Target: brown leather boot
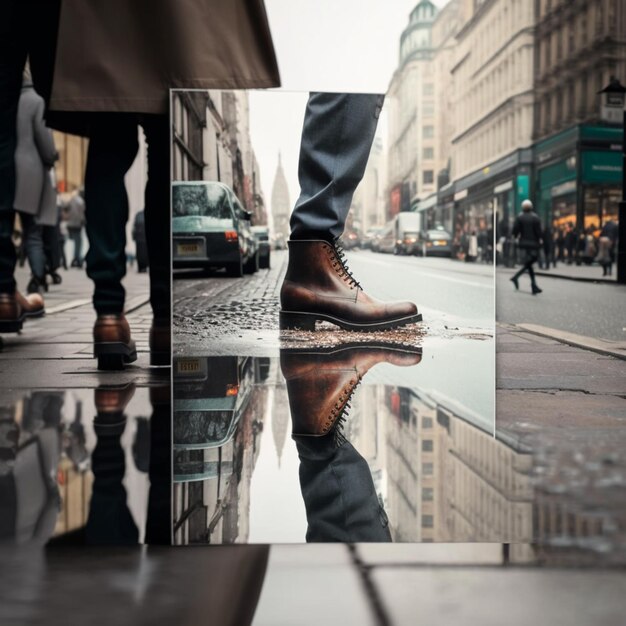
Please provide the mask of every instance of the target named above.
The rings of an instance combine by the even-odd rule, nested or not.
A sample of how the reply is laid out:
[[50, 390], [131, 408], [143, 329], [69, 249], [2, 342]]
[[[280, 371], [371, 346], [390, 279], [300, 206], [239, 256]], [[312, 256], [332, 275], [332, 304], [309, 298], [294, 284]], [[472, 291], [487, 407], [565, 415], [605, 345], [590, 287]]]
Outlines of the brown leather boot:
[[98, 359], [98, 370], [122, 370], [125, 364], [135, 361], [137, 357], [135, 343], [131, 338], [130, 328], [127, 320], [123, 314], [99, 315], [94, 326], [93, 334], [94, 340], [94, 357]]
[[291, 329], [314, 330], [316, 321], [328, 321], [346, 330], [361, 331], [387, 330], [422, 321], [422, 316], [418, 312], [416, 305], [410, 302], [381, 302], [367, 295], [347, 267], [343, 251], [339, 242], [332, 244], [322, 240], [290, 240], [289, 244], [289, 260], [287, 272], [281, 290], [280, 329]]
[[341, 421], [350, 406], [349, 402], [357, 387], [367, 372], [378, 363], [385, 362], [400, 366], [416, 366], [421, 360], [421, 349], [365, 344], [357, 347], [343, 347], [332, 351], [322, 352], [289, 351], [281, 350], [281, 369], [286, 381], [292, 420], [294, 435], [325, 436]]
[[22, 328], [24, 320], [29, 317], [33, 318], [42, 316], [45, 312], [43, 299], [40, 294], [31, 294], [24, 296], [17, 291], [12, 294], [4, 293], [0, 295], [0, 333], [14, 333], [19, 332]]
[[149, 341], [150, 349], [150, 364], [154, 366], [171, 366], [171, 320], [162, 318], [155, 318], [152, 323], [150, 331]]
[[16, 291], [15, 295], [18, 302], [24, 313], [25, 317], [32, 318], [42, 317], [45, 313], [44, 299], [40, 293], [31, 293], [25, 296]]

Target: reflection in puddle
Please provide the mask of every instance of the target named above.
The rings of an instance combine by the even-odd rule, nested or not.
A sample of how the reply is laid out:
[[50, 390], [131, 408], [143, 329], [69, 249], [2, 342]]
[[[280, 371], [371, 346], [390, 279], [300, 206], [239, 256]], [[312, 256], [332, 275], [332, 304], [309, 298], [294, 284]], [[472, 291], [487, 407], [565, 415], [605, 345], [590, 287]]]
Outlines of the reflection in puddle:
[[[283, 351], [280, 359], [240, 357], [176, 359], [174, 391], [174, 538], [175, 544], [327, 541], [468, 542], [536, 543], [533, 556], [553, 560], [569, 558], [560, 552], [567, 545], [593, 550], [610, 525], [585, 509], [584, 503], [572, 503], [554, 496], [542, 486], [532, 451], [510, 440], [499, 440], [470, 419], [459, 403], [421, 388], [368, 383], [367, 370], [380, 362], [415, 368], [415, 380], [419, 380], [420, 356], [417, 352], [376, 348], [350, 348], [333, 351], [304, 353]], [[343, 409], [350, 400], [354, 404], [348, 413]], [[364, 383], [352, 394], [361, 377]]]
[[0, 410], [0, 542], [51, 544], [103, 544], [170, 543], [170, 386], [135, 390], [133, 385], [123, 387], [56, 391], [40, 390], [4, 390]]
[[[420, 370], [421, 350], [372, 345], [322, 351], [282, 351], [280, 359], [244, 357], [182, 358], [175, 361], [174, 404], [174, 543], [222, 543], [316, 541], [490, 541], [529, 540], [532, 534], [523, 511], [531, 507], [531, 491], [527, 482], [530, 456], [512, 451], [479, 428], [457, 416], [458, 403], [416, 389], [367, 383], [366, 372], [381, 362]], [[498, 509], [498, 515], [487, 515], [486, 505]]]

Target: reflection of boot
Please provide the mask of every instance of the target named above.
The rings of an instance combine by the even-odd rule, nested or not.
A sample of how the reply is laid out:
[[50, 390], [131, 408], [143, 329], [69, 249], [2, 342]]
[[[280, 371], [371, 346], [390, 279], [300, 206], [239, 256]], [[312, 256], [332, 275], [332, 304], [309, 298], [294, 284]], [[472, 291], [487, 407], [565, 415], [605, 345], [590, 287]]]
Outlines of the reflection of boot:
[[98, 315], [93, 331], [94, 343], [94, 357], [98, 359], [98, 370], [122, 370], [125, 363], [130, 363], [137, 359], [135, 344], [131, 337], [130, 328], [127, 320], [123, 314], [112, 315]]
[[410, 302], [381, 302], [367, 295], [347, 267], [341, 246], [337, 241], [333, 244], [320, 240], [293, 241], [289, 242], [289, 264], [280, 295], [281, 302], [280, 323], [282, 329], [299, 328], [305, 330], [315, 330], [315, 321], [329, 321], [347, 330], [362, 331], [386, 330], [421, 321], [423, 317], [418, 312], [416, 305]]
[[126, 420], [124, 413], [126, 407], [132, 398], [135, 392], [135, 385], [131, 383], [123, 386], [100, 386], [95, 391], [95, 403], [97, 415], [93, 422], [97, 432], [105, 432], [109, 429], [117, 431], [123, 432]]
[[421, 360], [421, 350], [414, 348], [379, 347], [366, 344], [360, 347], [343, 347], [330, 352], [299, 352], [281, 351], [281, 368], [287, 384], [294, 435], [306, 435], [321, 436], [327, 434], [341, 419], [349, 406], [349, 401], [366, 372], [378, 363], [386, 362], [401, 366], [410, 366], [418, 364]]

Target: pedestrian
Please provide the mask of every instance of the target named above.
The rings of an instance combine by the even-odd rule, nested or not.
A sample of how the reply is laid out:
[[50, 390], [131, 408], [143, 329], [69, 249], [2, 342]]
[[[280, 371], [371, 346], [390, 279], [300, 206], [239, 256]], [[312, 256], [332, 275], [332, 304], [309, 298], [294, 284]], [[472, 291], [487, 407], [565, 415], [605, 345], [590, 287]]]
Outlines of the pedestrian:
[[468, 239], [467, 247], [466, 262], [476, 262], [478, 255], [479, 250], [477, 233], [473, 229]]
[[119, 369], [136, 359], [136, 350], [124, 311], [125, 291], [121, 283], [126, 271], [125, 234], [129, 203], [123, 179], [138, 153], [138, 129], [142, 129], [148, 147], [148, 180], [145, 192], [145, 224], [149, 263], [151, 302], [154, 317], [150, 333], [150, 360], [153, 365], [170, 365], [171, 356], [170, 333], [170, 255], [169, 158], [170, 151], [169, 88], [262, 88], [279, 86], [280, 81], [263, 0], [197, 0], [152, 2], [148, 0], [95, 2], [64, 0], [59, 22], [56, 53], [47, 119], [52, 128], [89, 137], [85, 184], [86, 231], [90, 246], [86, 257], [87, 273], [94, 283], [93, 302], [97, 317], [93, 332], [94, 352], [100, 369]]
[[616, 258], [615, 257], [617, 246], [619, 230], [618, 224], [612, 220], [608, 220], [603, 226], [602, 231], [601, 229], [600, 237], [604, 236], [609, 238], [610, 242], [610, 247], [611, 263], [615, 262]]
[[22, 236], [24, 249], [33, 275], [27, 287], [27, 293], [47, 292], [46, 271], [46, 263], [43, 238], [43, 225], [49, 226], [56, 223], [57, 213], [57, 201], [50, 171], [58, 157], [51, 131], [46, 126], [43, 118], [44, 102], [34, 89], [29, 68], [26, 67], [23, 74], [23, 83], [18, 105], [17, 122], [17, 143], [15, 155], [15, 166], [16, 182], [14, 202], [14, 208], [18, 212], [22, 226]]
[[595, 227], [591, 226], [586, 229], [584, 236], [584, 242], [582, 246], [582, 260], [586, 265], [590, 265], [593, 261], [597, 254], [597, 247], [594, 234], [595, 230]]
[[575, 257], [576, 241], [576, 232], [572, 223], [570, 221], [567, 225], [567, 229], [564, 238], [564, 242], [565, 248], [567, 252], [567, 264], [570, 265], [574, 262]]
[[135, 242], [136, 251], [137, 269], [138, 273], [143, 273], [147, 270], [149, 262], [148, 255], [147, 244], [146, 240], [144, 210], [141, 210], [136, 214], [133, 226], [132, 237]]
[[562, 263], [565, 261], [565, 232], [563, 227], [559, 227], [556, 231], [556, 248], [558, 252], [557, 258], [555, 260], [554, 266], [556, 269], [556, 260]]
[[71, 262], [71, 267], [81, 268], [83, 264], [82, 246], [83, 244], [83, 230], [86, 222], [85, 213], [84, 189], [80, 189], [74, 193], [66, 205], [65, 210], [65, 221], [69, 239], [73, 242], [73, 258]]
[[537, 285], [533, 265], [538, 260], [539, 252], [542, 242], [541, 220], [534, 211], [533, 203], [529, 200], [525, 200], [522, 204], [522, 213], [516, 217], [512, 233], [514, 238], [518, 238], [518, 246], [523, 256], [522, 260], [523, 266], [510, 280], [513, 282], [516, 290], [519, 289], [519, 279], [523, 273], [528, 272], [530, 277], [533, 296], [543, 292]]
[[385, 330], [420, 321], [422, 317], [412, 302], [383, 303], [367, 295], [348, 267], [340, 238], [344, 231], [354, 192], [364, 173], [384, 100], [383, 95], [365, 94], [314, 93], [309, 96], [302, 133], [298, 174], [301, 191], [290, 220], [291, 234], [288, 244], [289, 252], [288, 268], [280, 292], [280, 325], [282, 329], [297, 328], [314, 331], [317, 319], [329, 321], [347, 330]]
[[610, 238], [605, 235], [601, 235], [599, 239], [598, 254], [595, 260], [599, 263], [603, 270], [603, 276], [611, 276], [612, 272], [612, 265], [613, 261], [612, 254], [612, 243]]

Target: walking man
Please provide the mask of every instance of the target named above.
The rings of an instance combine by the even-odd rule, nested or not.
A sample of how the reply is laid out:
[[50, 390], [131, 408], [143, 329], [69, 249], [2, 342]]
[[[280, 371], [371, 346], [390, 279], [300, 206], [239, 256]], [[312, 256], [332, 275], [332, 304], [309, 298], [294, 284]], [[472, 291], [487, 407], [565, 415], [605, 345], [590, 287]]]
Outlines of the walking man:
[[519, 289], [519, 279], [524, 272], [528, 271], [531, 281], [531, 285], [533, 296], [538, 294], [543, 291], [537, 286], [533, 266], [534, 263], [538, 261], [540, 247], [541, 249], [543, 239], [540, 219], [534, 211], [533, 203], [529, 200], [525, 200], [522, 204], [522, 213], [518, 215], [515, 221], [512, 233], [514, 238], [518, 238], [518, 246], [522, 253], [523, 257], [523, 267], [510, 279], [513, 283], [516, 289]]
[[83, 263], [82, 246], [83, 229], [85, 225], [85, 211], [84, 192], [82, 189], [69, 200], [66, 211], [66, 221], [69, 238], [72, 240], [74, 245], [73, 258], [70, 266], [81, 268]]

